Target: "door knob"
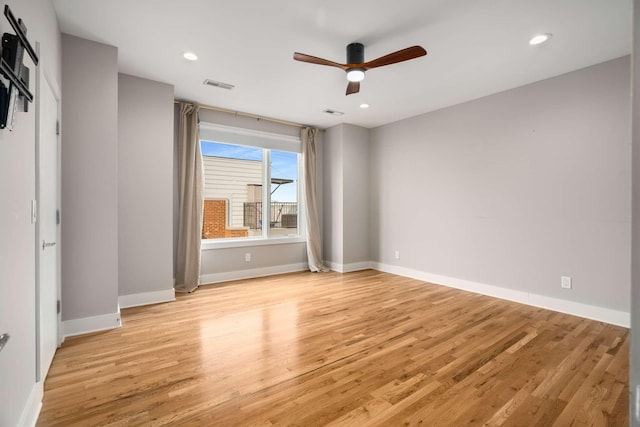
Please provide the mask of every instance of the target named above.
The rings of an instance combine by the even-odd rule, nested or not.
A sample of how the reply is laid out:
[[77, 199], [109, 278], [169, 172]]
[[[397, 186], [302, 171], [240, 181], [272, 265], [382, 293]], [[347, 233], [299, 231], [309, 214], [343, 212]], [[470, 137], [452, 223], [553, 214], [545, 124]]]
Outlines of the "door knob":
[[46, 242], [43, 240], [42, 244], [42, 248], [43, 250], [48, 247], [52, 247], [55, 246], [56, 242]]
[[10, 335], [6, 333], [1, 335], [0, 336], [0, 351], [1, 351], [9, 340], [10, 336]]

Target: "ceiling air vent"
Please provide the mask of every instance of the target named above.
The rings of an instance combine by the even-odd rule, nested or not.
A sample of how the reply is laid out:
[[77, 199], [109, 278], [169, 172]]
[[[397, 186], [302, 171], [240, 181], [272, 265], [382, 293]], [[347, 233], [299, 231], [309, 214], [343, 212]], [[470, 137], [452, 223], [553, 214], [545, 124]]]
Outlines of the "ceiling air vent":
[[233, 89], [235, 86], [230, 84], [216, 81], [208, 79], [207, 78], [204, 82], [205, 85], [207, 85], [224, 89], [229, 90]]
[[341, 116], [345, 114], [342, 112], [330, 109], [327, 109], [323, 110], [323, 113], [332, 114], [330, 115]]

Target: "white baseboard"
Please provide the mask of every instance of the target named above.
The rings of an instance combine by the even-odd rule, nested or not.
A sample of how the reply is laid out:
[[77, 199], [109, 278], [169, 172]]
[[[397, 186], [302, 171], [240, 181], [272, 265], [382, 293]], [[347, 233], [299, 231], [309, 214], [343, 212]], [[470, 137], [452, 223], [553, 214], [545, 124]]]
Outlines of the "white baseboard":
[[174, 301], [175, 301], [175, 289], [171, 288], [166, 290], [149, 292], [126, 295], [122, 295], [118, 297], [118, 300], [120, 308], [127, 308]]
[[229, 281], [246, 279], [274, 275], [308, 270], [308, 263], [298, 263], [296, 264], [291, 264], [268, 267], [219, 273], [205, 274], [200, 276], [200, 281], [201, 285], [211, 284]]
[[374, 263], [370, 261], [361, 262], [345, 264], [341, 264], [328, 261], [323, 261], [323, 264], [328, 267], [332, 270], [341, 273], [345, 273], [364, 270], [373, 268]]
[[23, 427], [35, 427], [42, 407], [43, 393], [43, 381], [35, 383], [30, 394], [27, 402], [22, 412], [18, 426]]
[[121, 327], [120, 311], [118, 307], [118, 312], [84, 318], [67, 320], [63, 322], [64, 337], [68, 337], [117, 328]]
[[520, 303], [586, 318], [624, 327], [629, 328], [631, 322], [630, 313], [546, 296], [471, 281], [438, 275], [407, 268], [380, 263], [372, 263], [372, 268], [377, 270], [436, 284]]

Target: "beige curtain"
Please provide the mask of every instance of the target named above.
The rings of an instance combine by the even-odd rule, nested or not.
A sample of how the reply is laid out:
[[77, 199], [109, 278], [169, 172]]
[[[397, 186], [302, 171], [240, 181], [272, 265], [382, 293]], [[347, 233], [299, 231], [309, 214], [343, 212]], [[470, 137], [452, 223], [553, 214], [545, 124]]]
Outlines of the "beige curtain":
[[304, 127], [301, 131], [302, 152], [303, 158], [306, 217], [307, 241], [307, 249], [309, 269], [314, 272], [323, 271], [330, 270], [322, 264], [322, 242], [318, 217], [316, 159], [316, 146], [315, 137], [317, 133], [317, 129], [309, 128]]
[[198, 133], [198, 113], [199, 107], [190, 104], [180, 103], [178, 143], [179, 167], [178, 173], [179, 185], [179, 219], [176, 278], [175, 290], [179, 292], [191, 292], [199, 286], [199, 282], [201, 259], [201, 240], [203, 201], [202, 195], [203, 189], [203, 171], [201, 150]]

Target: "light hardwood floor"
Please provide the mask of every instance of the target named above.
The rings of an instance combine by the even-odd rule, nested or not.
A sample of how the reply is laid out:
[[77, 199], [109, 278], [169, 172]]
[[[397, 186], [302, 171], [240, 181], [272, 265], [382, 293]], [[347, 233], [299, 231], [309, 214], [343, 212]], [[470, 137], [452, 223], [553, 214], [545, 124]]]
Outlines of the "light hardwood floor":
[[191, 426], [353, 426], [460, 426], [464, 425], [515, 426], [628, 426], [629, 331], [624, 328], [443, 287], [375, 271], [349, 273], [298, 273], [201, 287], [195, 294], [178, 296], [177, 302], [122, 310], [122, 329], [67, 339], [57, 353], [47, 379], [39, 426], [153, 426], [168, 425]]

